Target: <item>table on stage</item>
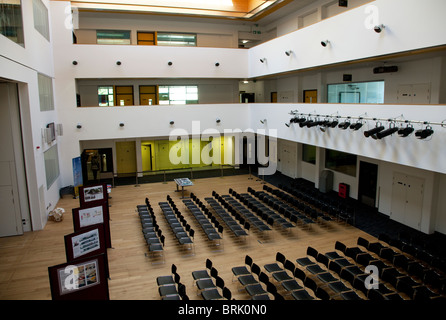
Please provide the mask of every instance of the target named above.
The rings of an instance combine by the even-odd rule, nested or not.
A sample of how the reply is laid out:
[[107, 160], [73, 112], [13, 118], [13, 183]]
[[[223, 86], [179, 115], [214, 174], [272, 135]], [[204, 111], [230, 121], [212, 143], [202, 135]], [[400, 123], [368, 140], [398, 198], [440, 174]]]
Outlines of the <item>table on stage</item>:
[[[184, 187], [189, 186], [193, 186], [193, 184], [190, 180], [189, 178], [177, 178], [179, 179], [174, 179], [175, 182], [177, 187], [176, 191], [178, 192], [181, 191], [182, 193], [182, 198], [184, 198]], [[181, 187], [181, 190], [179, 190], [179, 187]]]

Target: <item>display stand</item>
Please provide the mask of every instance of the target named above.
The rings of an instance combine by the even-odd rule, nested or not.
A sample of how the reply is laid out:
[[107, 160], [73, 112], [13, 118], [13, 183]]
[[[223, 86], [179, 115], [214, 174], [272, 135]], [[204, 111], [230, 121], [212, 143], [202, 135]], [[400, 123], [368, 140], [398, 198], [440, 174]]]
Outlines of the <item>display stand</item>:
[[99, 255], [57, 265], [48, 268], [51, 294], [53, 300], [109, 300], [108, 279], [106, 269], [106, 257], [103, 253]]
[[90, 227], [82, 228], [81, 230], [64, 236], [66, 259], [67, 263], [71, 263], [75, 262], [80, 259], [96, 256], [100, 254], [105, 254], [105, 263], [106, 275], [109, 279], [109, 271], [107, 255], [106, 244], [103, 225], [97, 225]]
[[106, 248], [112, 248], [111, 240], [108, 205], [106, 201], [101, 202], [103, 203], [98, 203], [96, 202], [89, 205], [85, 205], [79, 208], [72, 208], [73, 222], [73, 227], [75, 232], [80, 231], [93, 226], [98, 226], [103, 228], [106, 246]]
[[[181, 191], [182, 193], [182, 199], [184, 199], [184, 187], [189, 186], [193, 186], [193, 184], [190, 180], [189, 178], [177, 178], [179, 179], [174, 179], [175, 182], [177, 187], [176, 189], [176, 193], [177, 192]], [[179, 190], [179, 187], [181, 187], [181, 190]]]

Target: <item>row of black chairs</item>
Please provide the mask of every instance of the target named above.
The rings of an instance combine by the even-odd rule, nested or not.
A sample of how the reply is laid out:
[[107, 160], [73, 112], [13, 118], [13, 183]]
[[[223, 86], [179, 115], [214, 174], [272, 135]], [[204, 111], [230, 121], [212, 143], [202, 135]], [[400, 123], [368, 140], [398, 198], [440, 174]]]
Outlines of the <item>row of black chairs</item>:
[[232, 215], [228, 213], [233, 211], [228, 211], [222, 206], [214, 198], [210, 197], [206, 197], [205, 200], [209, 205], [215, 214], [225, 223], [229, 230], [231, 230], [233, 234], [237, 237], [244, 237], [248, 236], [248, 231], [249, 233], [250, 226], [249, 222], [245, 221], [239, 214]]
[[220, 243], [223, 238], [223, 227], [206, 207], [192, 192], [191, 197], [194, 201], [188, 199], [184, 199], [183, 202], [190, 212], [195, 218], [201, 227], [203, 231], [210, 241], [218, 241], [220, 245]]
[[380, 234], [378, 237], [379, 240], [388, 244], [406, 253], [436, 269], [441, 273], [446, 274], [446, 259], [440, 249], [437, 249], [437, 246], [430, 243], [424, 239], [420, 239], [405, 232], [399, 232], [397, 237], [391, 237], [386, 234]]
[[315, 207], [312, 204], [308, 203], [300, 197], [296, 196], [296, 192], [293, 192], [289, 187], [285, 186], [283, 187], [286, 192], [280, 189], [274, 189], [270, 187], [265, 185], [263, 188], [263, 190], [279, 198], [285, 202], [289, 205], [297, 209], [300, 214], [305, 216], [309, 219], [314, 222], [318, 222], [322, 223], [329, 222], [333, 220], [342, 220], [335, 212], [331, 211], [326, 212], [319, 208]]
[[[394, 300], [403, 300], [402, 293], [409, 299], [418, 300], [424, 300], [436, 298], [441, 298], [440, 294], [434, 292], [419, 279], [415, 278], [402, 269], [396, 260], [384, 258], [387, 253], [380, 257], [376, 252], [376, 247], [382, 246], [382, 244], [370, 243], [362, 237], [358, 237], [357, 246], [351, 247], [347, 247], [341, 242], [337, 241], [335, 245], [335, 251], [325, 255], [335, 258], [336, 264], [349, 258], [353, 260], [355, 264], [348, 262], [346, 264], [351, 270], [348, 280], [352, 282], [354, 287], [364, 292], [369, 299]], [[363, 269], [368, 266], [375, 266], [378, 272], [377, 277], [379, 281], [379, 286], [377, 289], [373, 288], [364, 291], [365, 286], [363, 282], [367, 278], [367, 274]], [[383, 247], [382, 252], [390, 252], [389, 249], [396, 253], [399, 257], [401, 255], [391, 248]], [[364, 250], [365, 246], [375, 251]], [[341, 257], [337, 252], [341, 252]]]
[[168, 194], [167, 198], [168, 202], [160, 202], [158, 203], [163, 213], [165, 218], [176, 238], [179, 244], [184, 246], [188, 246], [189, 249], [193, 250], [194, 240], [194, 236], [195, 232], [194, 230], [187, 221], [183, 214], [179, 210]]
[[156, 280], [158, 287], [158, 291], [160, 296], [162, 300], [182, 300], [186, 301], [190, 299], [189, 298], [186, 293], [186, 286], [180, 281], [181, 279], [180, 275], [177, 272], [177, 268], [175, 264], [172, 264], [171, 269], [171, 274], [157, 277]]
[[[383, 279], [392, 284], [395, 288], [404, 293], [411, 299], [425, 299], [438, 298], [442, 295], [446, 294], [445, 288], [446, 280], [445, 275], [425, 262], [409, 255], [403, 252], [399, 252], [397, 248], [384, 244], [379, 241], [371, 242], [359, 236], [356, 244], [362, 248], [357, 247], [353, 250], [347, 249], [346, 254], [353, 257], [357, 261], [362, 257], [366, 257], [362, 263], [364, 265], [368, 263], [379, 266]], [[399, 272], [394, 271], [390, 274], [389, 270], [385, 270], [386, 265], [388, 267], [397, 268]]]
[[137, 205], [138, 216], [139, 215], [142, 228], [142, 232], [145, 240], [148, 246], [149, 251], [153, 257], [158, 254], [162, 256], [164, 262], [164, 253], [165, 237], [162, 232], [158, 224], [152, 207], [148, 198], [145, 198], [145, 205]]
[[248, 194], [244, 193], [240, 194], [230, 188], [229, 193], [238, 199], [243, 203], [247, 205], [249, 209], [250, 209], [259, 216], [265, 221], [272, 227], [275, 225], [279, 225], [279, 227], [283, 229], [288, 229], [293, 228], [296, 226], [288, 220], [282, 215], [278, 211], [271, 209], [258, 200], [258, 199], [251, 195], [256, 192], [250, 187], [248, 187]]
[[346, 204], [346, 200], [341, 198], [337, 199], [325, 195], [325, 194], [314, 188], [304, 187], [297, 189], [294, 187], [281, 184], [277, 186], [284, 191], [290, 194], [300, 201], [307, 205], [302, 208], [306, 209], [308, 205], [317, 210], [314, 212], [307, 209], [313, 215], [319, 215], [332, 217], [339, 221], [355, 225], [355, 207]]
[[268, 225], [263, 222], [259, 217], [254, 214], [247, 208], [243, 204], [239, 202], [229, 195], [223, 195], [221, 196], [213, 190], [213, 196], [230, 212], [234, 215], [236, 213], [240, 214], [242, 218], [249, 222], [250, 226], [254, 226], [259, 232], [269, 231], [272, 229]]
[[264, 185], [263, 189], [271, 192], [276, 190], [281, 192], [284, 198], [281, 197], [277, 198], [270, 194], [266, 192], [260, 191], [256, 191], [249, 187], [247, 190], [261, 201], [272, 208], [297, 225], [312, 227], [310, 226], [316, 222], [308, 215], [308, 212], [301, 212], [295, 208], [287, 202], [286, 196], [291, 197], [285, 193], [277, 189], [273, 190], [270, 186]]
[[[347, 248], [342, 242], [337, 241], [335, 245], [335, 251], [328, 252], [324, 254], [319, 252], [310, 245], [307, 249], [307, 257], [301, 258], [297, 262], [303, 266], [319, 280], [325, 283], [336, 293], [340, 293], [341, 297], [345, 299], [356, 299], [360, 298], [357, 293], [362, 292], [365, 297], [370, 300], [404, 300], [399, 293], [383, 283], [379, 275], [374, 279], [375, 274], [368, 273], [362, 265], [351, 259], [345, 255]], [[349, 287], [339, 282], [340, 279], [349, 284]], [[337, 278], [332, 276], [337, 274]]]
[[229, 288], [225, 286], [224, 279], [218, 275], [218, 270], [213, 266], [213, 262], [209, 259], [206, 259], [205, 269], [193, 271], [192, 274], [197, 290], [198, 294], [205, 300], [231, 300], [232, 296], [232, 293]]
[[238, 282], [243, 288], [250, 296], [252, 300], [271, 300], [271, 296], [273, 296], [275, 300], [284, 300], [283, 296], [278, 293], [277, 288], [270, 280], [269, 276], [265, 273], [261, 271], [261, 269], [259, 265], [253, 262], [252, 258], [248, 255], [246, 255], [245, 260], [245, 265], [233, 267], [232, 269], [233, 277], [237, 278]]

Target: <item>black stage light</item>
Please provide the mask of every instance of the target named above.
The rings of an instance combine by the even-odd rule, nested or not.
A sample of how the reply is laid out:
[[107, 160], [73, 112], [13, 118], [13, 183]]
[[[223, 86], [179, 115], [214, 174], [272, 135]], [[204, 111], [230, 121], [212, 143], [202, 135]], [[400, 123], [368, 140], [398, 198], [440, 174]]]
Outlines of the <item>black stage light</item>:
[[373, 136], [381, 131], [385, 129], [385, 127], [383, 126], [379, 126], [377, 125], [376, 127], [370, 130], [366, 131], [364, 131], [364, 136], [367, 137]]
[[313, 121], [311, 120], [307, 120], [306, 118], [306, 120], [299, 123], [299, 126], [302, 128], [308, 125], [308, 123], [310, 123]]
[[350, 129], [354, 130], [356, 131], [360, 129], [363, 125], [361, 122], [358, 122], [350, 125]]
[[422, 130], [418, 130], [415, 132], [415, 136], [420, 139], [424, 139], [432, 135], [434, 132], [431, 127], [426, 127], [426, 129]]
[[398, 131], [399, 136], [402, 137], [406, 137], [410, 135], [414, 130], [414, 128], [413, 127], [408, 125], [406, 128], [400, 128]]
[[346, 121], [339, 123], [338, 127], [345, 130], [346, 129], [350, 126], [350, 123], [347, 119]]
[[376, 134], [376, 138], [381, 139], [390, 135], [398, 131], [398, 128], [396, 127], [391, 127], [387, 129], [379, 132]]

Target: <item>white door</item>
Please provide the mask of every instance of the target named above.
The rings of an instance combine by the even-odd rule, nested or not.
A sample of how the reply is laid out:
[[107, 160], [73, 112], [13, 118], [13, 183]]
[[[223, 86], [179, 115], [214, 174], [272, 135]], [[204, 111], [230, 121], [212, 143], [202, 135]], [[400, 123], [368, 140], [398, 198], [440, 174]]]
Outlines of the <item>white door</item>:
[[295, 143], [281, 143], [281, 170], [282, 174], [292, 178], [296, 178], [297, 176], [297, 144]]
[[424, 180], [420, 178], [415, 177], [400, 173], [394, 173], [392, 190], [391, 211], [390, 217], [394, 220], [415, 229], [420, 230], [421, 226], [422, 210], [423, 200]]
[[407, 183], [407, 187], [406, 185], [407, 193], [406, 201], [405, 224], [418, 230], [420, 230], [421, 226], [422, 210], [423, 200], [424, 184], [424, 180], [416, 177], [407, 176]]
[[16, 164], [13, 133], [15, 128], [13, 128], [16, 124], [12, 113], [18, 109], [17, 99], [12, 94], [11, 84], [0, 83], [0, 144], [2, 147], [2, 151], [0, 154], [0, 202], [1, 206], [0, 215], [0, 237], [7, 236], [18, 235], [23, 233], [22, 220], [20, 205], [19, 189], [16, 168]]

